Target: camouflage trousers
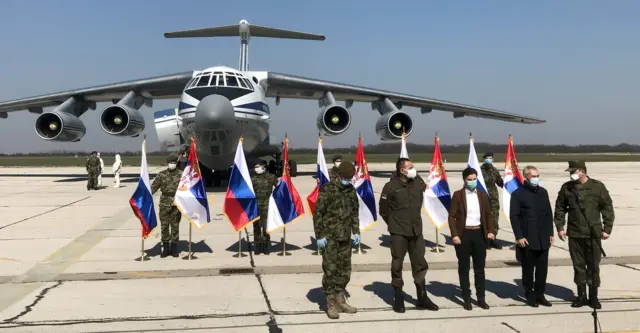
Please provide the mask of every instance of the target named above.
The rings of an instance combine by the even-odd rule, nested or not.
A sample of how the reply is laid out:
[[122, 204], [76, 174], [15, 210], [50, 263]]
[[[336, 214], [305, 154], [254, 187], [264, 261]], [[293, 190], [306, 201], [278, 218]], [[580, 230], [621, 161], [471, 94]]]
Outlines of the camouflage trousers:
[[161, 242], [168, 242], [177, 243], [179, 239], [179, 224], [181, 220], [181, 214], [177, 207], [173, 206], [169, 206], [161, 205], [159, 208], [159, 214], [161, 226]]
[[266, 233], [266, 226], [267, 220], [268, 206], [262, 206], [258, 205], [258, 211], [260, 215], [260, 219], [254, 222], [253, 225], [254, 243], [267, 242], [267, 244], [270, 240], [270, 235]]
[[592, 240], [589, 238], [578, 238], [570, 237], [568, 242], [570, 255], [573, 264], [574, 274], [574, 283], [577, 285], [587, 285], [595, 287], [600, 287], [599, 265], [601, 260], [601, 252], [597, 240]]
[[344, 292], [347, 285], [350, 280], [351, 272], [351, 257], [352, 253], [351, 240], [339, 241], [328, 239], [326, 247], [322, 253], [323, 259], [322, 267], [324, 273], [322, 281], [322, 286], [323, 292], [326, 296], [333, 295]]
[[[500, 203], [498, 199], [493, 199], [491, 201], [491, 210], [493, 221], [493, 229], [492, 233], [497, 237], [499, 229], [500, 206]], [[496, 192], [496, 198], [499, 196]]]
[[97, 188], [98, 184], [98, 171], [96, 170], [91, 170], [91, 168], [88, 172], [88, 177], [87, 188], [88, 190], [95, 189]]

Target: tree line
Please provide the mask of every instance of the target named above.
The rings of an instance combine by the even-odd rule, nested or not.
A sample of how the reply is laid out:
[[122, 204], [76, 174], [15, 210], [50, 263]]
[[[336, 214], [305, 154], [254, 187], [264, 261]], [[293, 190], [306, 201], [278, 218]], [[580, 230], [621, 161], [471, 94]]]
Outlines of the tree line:
[[[514, 145], [515, 153], [534, 154], [595, 154], [618, 153], [640, 153], [640, 145], [623, 143], [616, 145], [579, 145], [575, 146], [563, 145], [521, 144]], [[400, 142], [382, 143], [365, 145], [364, 147], [366, 154], [398, 154], [400, 149]], [[89, 151], [53, 151], [46, 153], [32, 153], [0, 154], [0, 156], [72, 156], [76, 155], [85, 156], [91, 153]], [[477, 152], [481, 154], [485, 152], [492, 152], [496, 154], [501, 154], [506, 152], [507, 144], [498, 144], [475, 142], [474, 145]], [[469, 148], [468, 144], [459, 144], [457, 145], [440, 145], [441, 152], [444, 154], [467, 154]], [[431, 154], [434, 150], [434, 145], [407, 143], [407, 147], [408, 151], [414, 154]], [[353, 154], [357, 150], [355, 145], [348, 148], [325, 148], [323, 149], [326, 154]], [[316, 154], [318, 148], [290, 148], [289, 153], [293, 155]], [[146, 153], [150, 156], [163, 156], [171, 152], [166, 150], [159, 150]], [[140, 151], [128, 151], [119, 153], [123, 156], [136, 156], [140, 155]], [[111, 155], [113, 153], [103, 152], [104, 155]]]

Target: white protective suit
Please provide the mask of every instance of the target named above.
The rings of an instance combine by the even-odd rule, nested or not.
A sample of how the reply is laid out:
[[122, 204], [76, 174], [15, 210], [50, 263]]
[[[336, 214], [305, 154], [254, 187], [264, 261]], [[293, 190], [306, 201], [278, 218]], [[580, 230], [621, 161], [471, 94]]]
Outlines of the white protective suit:
[[114, 176], [114, 180], [115, 186], [114, 184], [115, 189], [120, 187], [120, 175], [122, 164], [121, 160], [121, 156], [117, 153], [115, 156], [115, 161], [112, 167]]
[[101, 153], [97, 153], [97, 157], [99, 158], [100, 162], [100, 168], [98, 176], [98, 182], [97, 186], [100, 187], [102, 186], [102, 175], [104, 168], [104, 161], [101, 159], [100, 154]]

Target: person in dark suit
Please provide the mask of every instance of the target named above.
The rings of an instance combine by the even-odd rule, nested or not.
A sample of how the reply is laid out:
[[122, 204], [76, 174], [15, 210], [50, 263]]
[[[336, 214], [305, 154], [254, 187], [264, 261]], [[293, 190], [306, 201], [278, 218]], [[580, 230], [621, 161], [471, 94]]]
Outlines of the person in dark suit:
[[488, 241], [495, 239], [493, 228], [493, 218], [489, 198], [485, 191], [477, 191], [477, 170], [469, 167], [462, 172], [465, 185], [462, 189], [454, 192], [451, 203], [448, 221], [458, 260], [458, 272], [465, 310], [472, 310], [469, 275], [470, 267], [470, 256], [473, 260], [474, 278], [477, 298], [479, 306], [484, 309], [490, 309], [485, 300], [485, 265]]
[[548, 193], [545, 188], [539, 186], [539, 172], [535, 166], [528, 166], [523, 169], [525, 183], [511, 194], [510, 205], [510, 221], [517, 243], [522, 266], [522, 280], [528, 305], [532, 307], [538, 307], [538, 305], [551, 306], [551, 303], [546, 300], [544, 295], [547, 277], [548, 261], [548, 253], [554, 239], [552, 210]]

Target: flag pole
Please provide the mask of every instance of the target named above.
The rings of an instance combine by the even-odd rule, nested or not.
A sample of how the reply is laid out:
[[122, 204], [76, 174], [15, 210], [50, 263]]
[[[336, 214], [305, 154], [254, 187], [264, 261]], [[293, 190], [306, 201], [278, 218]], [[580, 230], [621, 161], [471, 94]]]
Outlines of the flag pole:
[[290, 256], [291, 254], [291, 253], [286, 251], [286, 225], [283, 229], [282, 248], [282, 252], [277, 254], [279, 256]]
[[[141, 237], [141, 254], [139, 258], [135, 259], [135, 261], [139, 261], [142, 262], [150, 260], [150, 259], [146, 254], [144, 251], [144, 237]], [[146, 146], [146, 134], [147, 133], [143, 134], [143, 146]], [[144, 154], [145, 152], [143, 151], [142, 153]]]
[[436, 240], [435, 245], [432, 249], [431, 252], [436, 253], [441, 253], [445, 252], [444, 248], [440, 246], [439, 241], [439, 230], [437, 227], [435, 231], [436, 235]]
[[182, 258], [184, 260], [189, 260], [198, 259], [197, 257], [193, 255], [192, 248], [192, 225], [193, 224], [189, 223], [189, 232], [188, 251], [188, 255]]
[[241, 230], [239, 231], [238, 232], [238, 251], [233, 257], [239, 258], [246, 257], [247, 255], [242, 253], [242, 249], [241, 244], [242, 237], [241, 234], [242, 230]]

